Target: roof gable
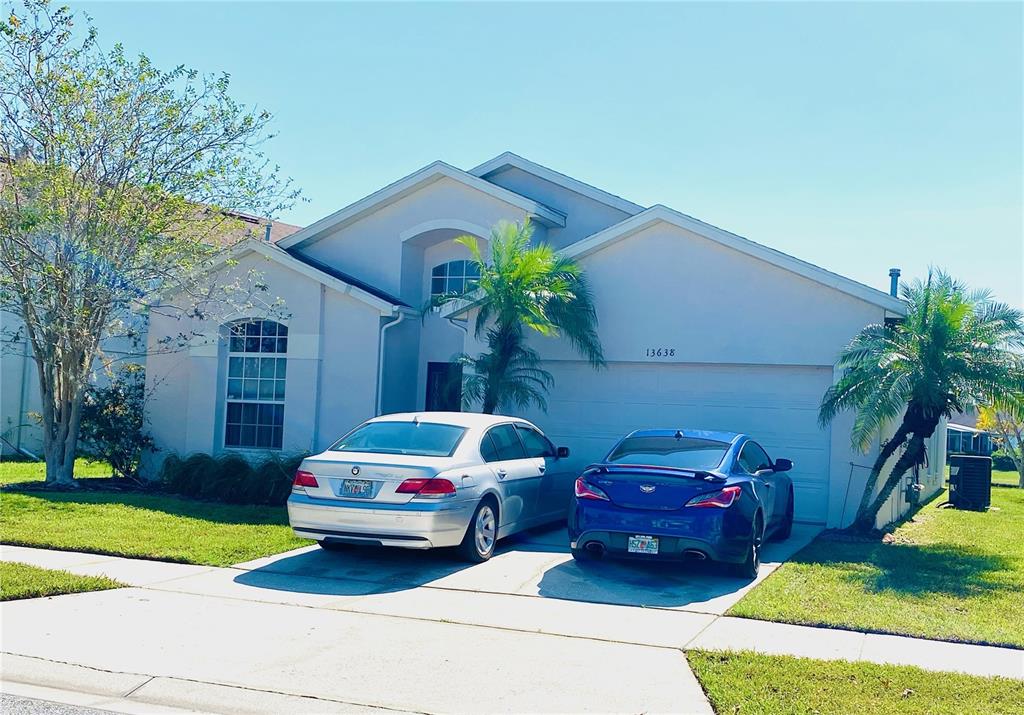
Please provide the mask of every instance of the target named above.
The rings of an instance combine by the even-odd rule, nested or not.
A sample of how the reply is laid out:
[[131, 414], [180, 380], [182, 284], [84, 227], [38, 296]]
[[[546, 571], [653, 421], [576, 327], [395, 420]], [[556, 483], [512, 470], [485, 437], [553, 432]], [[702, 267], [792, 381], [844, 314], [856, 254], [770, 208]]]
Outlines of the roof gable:
[[236, 260], [251, 253], [255, 253], [291, 269], [343, 294], [348, 295], [385, 314], [392, 314], [398, 307], [407, 307], [407, 304], [387, 293], [313, 259], [283, 250], [278, 246], [251, 238], [240, 242], [224, 253], [210, 270], [215, 271], [231, 260]]
[[630, 215], [634, 215], [643, 211], [645, 207], [539, 164], [528, 160], [512, 152], [506, 152], [471, 169], [468, 173], [485, 179], [490, 175], [509, 167], [514, 167], [552, 183], [556, 184], [576, 193], [617, 209]]
[[440, 161], [437, 161], [349, 205], [278, 242], [281, 248], [287, 249], [317, 240], [329, 231], [336, 230], [410, 194], [421, 188], [442, 178], [449, 178], [524, 210], [535, 220], [545, 225], [563, 227], [565, 223], [565, 214]]
[[737, 251], [764, 261], [803, 277], [901, 315], [907, 313], [903, 301], [889, 294], [766, 246], [742, 237], [661, 205], [656, 205], [598, 233], [592, 235], [563, 249], [562, 254], [574, 258], [583, 258], [660, 222], [670, 224]]

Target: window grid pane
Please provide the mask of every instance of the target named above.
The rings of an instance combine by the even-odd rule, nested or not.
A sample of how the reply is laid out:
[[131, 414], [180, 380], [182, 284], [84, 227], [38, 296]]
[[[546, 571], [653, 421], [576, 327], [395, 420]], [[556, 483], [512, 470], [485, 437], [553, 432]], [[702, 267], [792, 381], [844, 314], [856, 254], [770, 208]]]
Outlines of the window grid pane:
[[476, 288], [478, 284], [479, 274], [479, 267], [471, 260], [456, 260], [434, 267], [431, 274], [431, 287], [430, 291], [432, 296], [451, 294], [461, 295]]
[[286, 360], [288, 327], [273, 321], [254, 320], [232, 324], [229, 329], [224, 445], [228, 447], [281, 450], [283, 433], [283, 417], [287, 364]]

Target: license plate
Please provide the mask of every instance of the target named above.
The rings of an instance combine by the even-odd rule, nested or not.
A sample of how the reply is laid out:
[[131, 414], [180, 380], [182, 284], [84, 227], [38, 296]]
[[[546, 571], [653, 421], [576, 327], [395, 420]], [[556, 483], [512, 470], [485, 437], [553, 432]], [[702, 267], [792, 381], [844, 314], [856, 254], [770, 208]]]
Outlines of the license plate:
[[627, 549], [629, 553], [652, 554], [658, 554], [659, 548], [659, 541], [657, 537], [644, 536], [638, 535], [629, 537]]
[[341, 496], [358, 497], [368, 497], [372, 496], [372, 488], [373, 482], [369, 480], [346, 479], [342, 481]]

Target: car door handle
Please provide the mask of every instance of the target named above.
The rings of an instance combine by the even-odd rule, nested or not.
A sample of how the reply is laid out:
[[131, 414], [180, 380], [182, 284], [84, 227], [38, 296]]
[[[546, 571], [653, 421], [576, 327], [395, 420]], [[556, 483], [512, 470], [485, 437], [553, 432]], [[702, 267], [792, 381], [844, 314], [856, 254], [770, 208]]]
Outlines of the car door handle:
[[543, 465], [543, 464], [538, 467], [540, 473], [543, 474], [545, 473], [546, 469], [546, 465]]
[[507, 471], [503, 469], [500, 468], [496, 470], [496, 473], [499, 479], [504, 479], [507, 475]]

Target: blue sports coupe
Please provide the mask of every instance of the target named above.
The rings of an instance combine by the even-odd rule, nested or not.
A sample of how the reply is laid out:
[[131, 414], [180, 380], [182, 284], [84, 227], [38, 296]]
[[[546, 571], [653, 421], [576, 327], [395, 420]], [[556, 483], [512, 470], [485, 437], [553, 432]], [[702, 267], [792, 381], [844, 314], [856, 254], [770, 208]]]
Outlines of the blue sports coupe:
[[794, 498], [792, 479], [785, 473], [794, 467], [789, 459], [772, 460], [760, 445], [744, 433], [686, 430], [636, 430], [619, 441], [603, 461], [587, 467], [575, 482], [575, 493], [569, 519], [570, 544], [574, 558], [582, 561], [607, 555], [643, 558], [709, 559], [729, 563], [738, 575], [752, 579], [758, 574], [761, 546], [766, 537], [789, 538], [793, 524]]

